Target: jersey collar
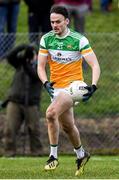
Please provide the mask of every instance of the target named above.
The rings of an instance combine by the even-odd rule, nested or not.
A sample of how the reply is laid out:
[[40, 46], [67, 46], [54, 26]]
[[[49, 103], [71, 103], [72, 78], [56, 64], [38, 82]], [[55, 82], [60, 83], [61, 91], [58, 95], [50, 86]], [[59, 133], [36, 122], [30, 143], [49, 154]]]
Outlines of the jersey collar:
[[67, 32], [64, 36], [60, 36], [56, 35], [57, 38], [59, 39], [63, 39], [69, 35], [70, 34], [70, 30], [69, 27]]

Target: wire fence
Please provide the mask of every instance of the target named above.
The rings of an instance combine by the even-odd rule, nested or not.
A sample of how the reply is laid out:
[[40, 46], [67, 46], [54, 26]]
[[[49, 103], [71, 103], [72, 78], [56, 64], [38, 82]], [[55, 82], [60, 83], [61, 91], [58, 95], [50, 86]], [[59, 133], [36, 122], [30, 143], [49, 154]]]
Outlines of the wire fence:
[[[82, 135], [83, 142], [89, 150], [91, 148], [92, 151], [100, 153], [102, 152], [111, 153], [111, 152], [115, 153], [119, 153], [119, 33], [87, 33], [86, 36], [88, 38], [91, 45], [98, 58], [101, 68], [101, 77], [99, 83], [97, 92], [95, 94], [89, 102], [85, 104], [81, 104], [75, 108], [75, 113], [78, 125], [81, 132], [81, 137]], [[0, 46], [0, 100], [3, 101], [7, 96], [14, 72], [14, 70], [7, 62], [4, 57], [7, 52], [12, 48], [17, 45], [24, 43], [29, 43], [29, 38], [31, 42], [37, 41], [36, 39], [40, 40], [41, 34], [31, 34], [30, 36], [26, 33], [19, 33], [14, 36], [13, 34], [4, 36], [5, 39], [3, 41], [3, 33], [2, 35]], [[45, 115], [45, 111], [50, 101], [47, 94], [44, 90], [42, 93], [41, 106], [41, 116], [44, 117]], [[89, 67], [85, 65], [84, 70], [84, 77], [87, 84], [91, 84], [91, 71]], [[67, 147], [65, 141], [65, 137], [63, 133], [60, 135], [64, 137], [61, 143], [64, 143], [62, 151], [63, 152], [67, 152], [71, 151], [71, 148]], [[5, 111], [1, 111], [1, 115], [3, 115]], [[2, 128], [1, 130], [1, 138], [2, 136]], [[44, 134], [45, 130], [42, 135], [45, 136]], [[46, 140], [46, 144], [48, 143]]]

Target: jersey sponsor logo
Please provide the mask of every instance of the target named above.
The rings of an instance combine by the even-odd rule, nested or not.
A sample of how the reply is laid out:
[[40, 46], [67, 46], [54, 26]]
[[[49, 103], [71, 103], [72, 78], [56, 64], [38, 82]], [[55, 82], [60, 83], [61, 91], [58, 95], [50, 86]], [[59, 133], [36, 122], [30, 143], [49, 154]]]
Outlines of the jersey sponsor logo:
[[59, 56], [63, 55], [59, 52], [57, 54], [57, 56], [61, 57]]
[[72, 59], [69, 57], [64, 57], [66, 58], [62, 57], [61, 58], [61, 53], [60, 56], [53, 56], [52, 58], [53, 60], [58, 62], [65, 63], [72, 62]]
[[80, 51], [69, 51], [55, 50], [51, 50], [53, 49], [49, 50], [49, 55], [50, 53], [51, 59], [52, 61], [56, 61], [56, 62], [65, 64], [73, 62], [78, 61], [80, 60], [82, 56], [81, 55], [79, 52]]

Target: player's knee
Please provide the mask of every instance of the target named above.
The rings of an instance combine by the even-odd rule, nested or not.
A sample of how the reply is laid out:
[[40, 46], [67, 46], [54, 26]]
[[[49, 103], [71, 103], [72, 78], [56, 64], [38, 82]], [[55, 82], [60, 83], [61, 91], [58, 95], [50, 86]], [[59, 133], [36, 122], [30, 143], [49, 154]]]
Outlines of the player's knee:
[[54, 108], [51, 108], [47, 110], [46, 113], [46, 117], [47, 121], [54, 121], [56, 118], [56, 112]]

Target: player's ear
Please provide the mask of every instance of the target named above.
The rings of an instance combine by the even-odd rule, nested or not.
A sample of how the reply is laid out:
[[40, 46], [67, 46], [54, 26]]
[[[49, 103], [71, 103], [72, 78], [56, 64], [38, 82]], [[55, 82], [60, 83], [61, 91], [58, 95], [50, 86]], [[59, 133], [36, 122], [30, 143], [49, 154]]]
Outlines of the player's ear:
[[69, 19], [67, 17], [66, 19], [66, 23], [68, 26], [69, 22]]

